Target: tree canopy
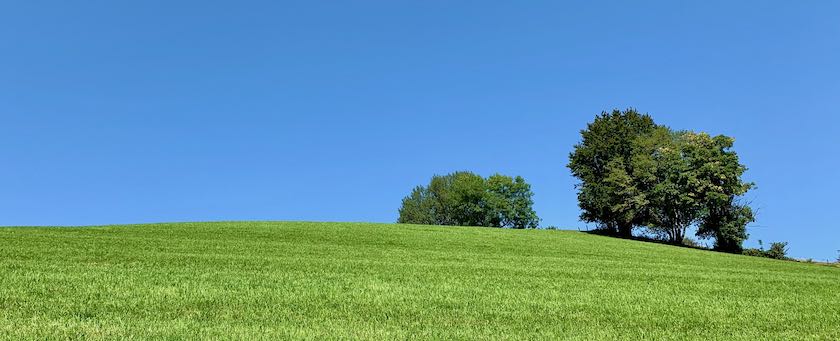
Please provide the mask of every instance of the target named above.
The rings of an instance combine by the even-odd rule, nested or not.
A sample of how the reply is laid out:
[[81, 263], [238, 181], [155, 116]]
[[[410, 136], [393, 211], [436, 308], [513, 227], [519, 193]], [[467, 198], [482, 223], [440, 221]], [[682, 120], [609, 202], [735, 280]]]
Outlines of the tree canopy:
[[740, 180], [746, 169], [732, 149], [735, 140], [723, 135], [716, 136], [688, 131], [674, 131], [667, 127], [656, 125], [651, 117], [629, 109], [600, 114], [581, 134], [582, 140], [571, 153], [568, 167], [581, 182], [577, 185], [581, 217], [584, 221], [597, 223], [599, 228], [623, 236], [630, 236], [635, 228], [643, 227], [672, 242], [681, 244], [689, 227], [696, 226], [698, 238], [715, 238], [715, 247], [720, 250], [739, 252], [743, 241], [747, 238], [746, 225], [755, 219], [749, 206], [739, 201], [742, 196], [755, 185]]
[[575, 146], [568, 165], [573, 175], [582, 181], [577, 185], [579, 206], [582, 210], [581, 219], [587, 222], [598, 223], [600, 228], [624, 236], [630, 236], [633, 227], [645, 224], [643, 211], [648, 202], [636, 186], [633, 167], [634, 143], [639, 137], [649, 134], [657, 127], [649, 115], [640, 114], [634, 109], [623, 111], [615, 110], [609, 113], [603, 112], [581, 132], [582, 141]]
[[446, 175], [433, 177], [427, 186], [418, 186], [407, 196], [403, 199], [399, 214], [398, 223], [443, 225], [479, 226], [519, 228], [536, 228], [540, 221], [532, 208], [533, 203], [530, 185], [520, 176], [513, 177], [497, 174], [485, 178], [470, 172], [456, 172]]

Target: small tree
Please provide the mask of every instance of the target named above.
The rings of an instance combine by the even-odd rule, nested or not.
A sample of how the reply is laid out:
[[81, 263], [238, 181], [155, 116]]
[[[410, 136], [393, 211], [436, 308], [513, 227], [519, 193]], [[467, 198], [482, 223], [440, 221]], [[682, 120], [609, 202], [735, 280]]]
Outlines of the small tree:
[[403, 200], [399, 213], [398, 223], [405, 223], [443, 225], [482, 226], [520, 228], [536, 228], [539, 220], [532, 208], [533, 203], [530, 185], [521, 177], [512, 178], [508, 176], [497, 174], [486, 179], [471, 172], [457, 172], [442, 176], [434, 176], [428, 186], [418, 186]]

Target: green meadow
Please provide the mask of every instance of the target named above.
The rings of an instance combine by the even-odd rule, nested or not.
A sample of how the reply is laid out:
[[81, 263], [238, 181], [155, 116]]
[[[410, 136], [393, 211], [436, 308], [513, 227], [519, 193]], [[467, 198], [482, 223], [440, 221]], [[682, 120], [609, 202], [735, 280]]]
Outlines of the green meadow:
[[729, 254], [593, 235], [581, 232], [382, 224], [282, 222], [222, 222], [74, 227], [0, 227], [0, 339], [409, 339], [691, 339], [840, 340], [840, 268]]

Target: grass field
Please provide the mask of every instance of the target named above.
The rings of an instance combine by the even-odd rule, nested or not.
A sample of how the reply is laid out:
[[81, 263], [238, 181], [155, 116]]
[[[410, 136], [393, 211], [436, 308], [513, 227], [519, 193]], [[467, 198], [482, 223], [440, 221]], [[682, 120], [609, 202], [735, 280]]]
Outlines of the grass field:
[[0, 227], [0, 339], [88, 338], [223, 338], [228, 339], [325, 338], [542, 339], [553, 338], [576, 339], [840, 339], [840, 268], [725, 254], [592, 235], [581, 232], [349, 223], [258, 222], [220, 222], [61, 228]]

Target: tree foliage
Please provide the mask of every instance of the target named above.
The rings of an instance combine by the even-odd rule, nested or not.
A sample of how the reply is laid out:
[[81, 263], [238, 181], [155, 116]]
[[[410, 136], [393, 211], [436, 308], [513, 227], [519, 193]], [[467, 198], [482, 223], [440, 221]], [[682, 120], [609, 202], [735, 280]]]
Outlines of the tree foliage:
[[442, 176], [433, 176], [428, 186], [417, 186], [403, 201], [400, 209], [398, 222], [403, 223], [442, 225], [481, 226], [521, 228], [536, 228], [539, 220], [532, 208], [533, 203], [530, 185], [521, 177], [512, 177], [496, 174], [486, 179], [471, 172], [457, 172]]
[[624, 111], [615, 110], [601, 113], [586, 129], [581, 131], [582, 141], [574, 147], [568, 166], [574, 176], [580, 180], [578, 187], [578, 199], [581, 210], [581, 220], [588, 222], [597, 223], [601, 229], [625, 236], [630, 236], [633, 227], [645, 224], [642, 210], [647, 204], [634, 179], [633, 156], [635, 154], [633, 144], [639, 137], [649, 134], [657, 127], [650, 116], [641, 114], [632, 108]]
[[688, 131], [674, 131], [666, 127], [656, 125], [650, 117], [630, 109], [600, 114], [581, 134], [583, 138], [570, 156], [569, 168], [580, 181], [577, 187], [583, 221], [598, 223], [598, 227], [623, 236], [629, 236], [634, 228], [643, 227], [672, 242], [679, 243], [685, 240], [688, 228], [696, 225], [698, 238], [715, 238], [715, 248], [726, 251], [740, 252], [742, 243], [747, 238], [746, 225], [755, 219], [749, 206], [739, 201], [742, 196], [755, 185], [740, 180], [747, 167], [740, 163], [737, 154], [732, 150], [734, 139], [722, 135], [713, 137], [707, 134]]
[[741, 177], [746, 168], [739, 162], [737, 154], [731, 150], [734, 140], [725, 136], [712, 137], [708, 134], [685, 131], [675, 132], [661, 126], [652, 135], [640, 137], [637, 141], [638, 152], [635, 156], [637, 175], [645, 190], [649, 204], [647, 226], [672, 241], [682, 241], [689, 226], [696, 225], [698, 238], [715, 238], [715, 247], [720, 250], [735, 252], [740, 252], [742, 243], [747, 237], [745, 225], [755, 219], [749, 206], [738, 202], [738, 198], [752, 188], [754, 184], [742, 182]]
[[697, 181], [691, 165], [691, 160], [685, 157], [690, 141], [684, 133], [673, 132], [666, 128], [660, 126], [652, 134], [638, 138], [636, 142], [638, 152], [634, 157], [635, 164], [640, 165], [636, 174], [646, 189], [645, 193], [648, 203], [646, 214], [648, 228], [674, 242], [681, 242], [685, 237], [685, 233], [688, 227], [698, 220], [702, 205], [699, 198], [701, 184]]
[[787, 254], [788, 249], [787, 248], [788, 242], [773, 242], [769, 248], [766, 253], [769, 258], [785, 260], [788, 259]]

